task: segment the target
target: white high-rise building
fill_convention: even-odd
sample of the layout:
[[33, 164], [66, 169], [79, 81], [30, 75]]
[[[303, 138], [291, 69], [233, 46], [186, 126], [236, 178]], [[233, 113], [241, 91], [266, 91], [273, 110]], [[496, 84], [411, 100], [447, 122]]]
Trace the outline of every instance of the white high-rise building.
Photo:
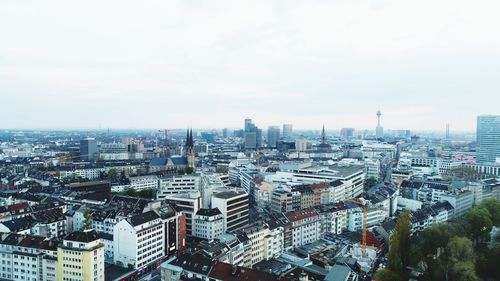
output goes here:
[[218, 208], [224, 217], [224, 231], [231, 231], [247, 225], [249, 220], [248, 214], [249, 202], [248, 194], [242, 190], [230, 190], [227, 191], [216, 193], [212, 196], [212, 208]]
[[211, 209], [201, 209], [194, 215], [193, 220], [193, 236], [211, 241], [220, 237], [224, 232], [224, 218], [221, 212], [216, 208]]
[[165, 233], [164, 224], [159, 214], [154, 211], [149, 211], [121, 221], [115, 225], [113, 233], [114, 251], [114, 263], [124, 267], [132, 267], [136, 269], [146, 266], [161, 259], [164, 255], [165, 239]]

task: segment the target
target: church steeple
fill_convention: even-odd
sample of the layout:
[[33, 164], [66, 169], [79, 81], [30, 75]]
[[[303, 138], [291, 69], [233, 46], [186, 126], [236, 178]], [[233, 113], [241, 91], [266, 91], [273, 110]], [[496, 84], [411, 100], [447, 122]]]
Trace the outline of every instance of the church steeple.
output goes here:
[[185, 154], [184, 154], [187, 159], [187, 163], [188, 167], [195, 168], [196, 164], [196, 158], [194, 146], [193, 133], [192, 128], [187, 130], [186, 140], [185, 149]]
[[321, 136], [321, 143], [326, 143], [326, 136], [324, 124], [323, 125]]
[[190, 140], [189, 127], [187, 130], [186, 136], [185, 149], [187, 150], [189, 146], [189, 138]]

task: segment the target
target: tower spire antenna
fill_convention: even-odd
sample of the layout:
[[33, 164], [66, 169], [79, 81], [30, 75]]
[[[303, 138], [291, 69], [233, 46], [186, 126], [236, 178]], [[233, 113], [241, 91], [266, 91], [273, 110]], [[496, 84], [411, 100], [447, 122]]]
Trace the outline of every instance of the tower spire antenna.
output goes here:
[[323, 124], [321, 136], [321, 141], [322, 143], [326, 143], [326, 137], [325, 128], [324, 124]]

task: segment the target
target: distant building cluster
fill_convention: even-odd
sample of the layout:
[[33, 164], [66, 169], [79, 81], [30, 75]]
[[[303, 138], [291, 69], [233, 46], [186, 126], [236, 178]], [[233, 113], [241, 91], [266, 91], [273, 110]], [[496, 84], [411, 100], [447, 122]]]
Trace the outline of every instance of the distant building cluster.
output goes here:
[[241, 129], [205, 130], [112, 131], [43, 133], [35, 132], [0, 132], [0, 280], [13, 280], [312, 280], [366, 280], [386, 262], [384, 258], [398, 215], [404, 211], [410, 211], [411, 233], [415, 234], [433, 225], [457, 218], [486, 199], [500, 199], [500, 116], [479, 116], [476, 142], [456, 141], [448, 126], [441, 139], [412, 135], [409, 130], [384, 130], [380, 121], [382, 113], [378, 110], [375, 130], [343, 128], [334, 134], [326, 129], [307, 131], [293, 130], [292, 124], [268, 127], [266, 134], [248, 118]]

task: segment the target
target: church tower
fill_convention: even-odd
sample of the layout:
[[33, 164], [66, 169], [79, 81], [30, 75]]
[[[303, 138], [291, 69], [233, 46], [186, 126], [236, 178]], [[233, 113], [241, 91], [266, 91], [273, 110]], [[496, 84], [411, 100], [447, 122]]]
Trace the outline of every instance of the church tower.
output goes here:
[[185, 148], [185, 156], [187, 159], [187, 166], [193, 168], [195, 168], [196, 163], [196, 159], [194, 146], [193, 135], [192, 129], [188, 129], [187, 132]]

